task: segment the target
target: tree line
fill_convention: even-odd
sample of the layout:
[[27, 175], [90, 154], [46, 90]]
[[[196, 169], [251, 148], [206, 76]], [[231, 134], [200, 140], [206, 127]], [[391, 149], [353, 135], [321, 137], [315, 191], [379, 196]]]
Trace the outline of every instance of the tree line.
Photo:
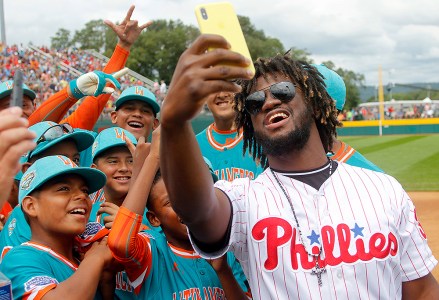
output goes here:
[[[127, 67], [153, 80], [164, 80], [169, 83], [178, 60], [181, 55], [200, 33], [195, 26], [183, 24], [181, 20], [166, 20], [160, 19], [154, 21], [147, 31], [142, 33], [131, 49], [131, 54], [127, 62]], [[113, 31], [104, 24], [102, 20], [93, 20], [86, 23], [83, 28], [72, 33], [68, 29], [60, 28], [51, 39], [51, 47], [57, 49], [73, 47], [80, 49], [94, 49], [110, 57], [117, 42], [117, 37]], [[263, 30], [257, 29], [246, 16], [238, 16], [239, 20], [251, 54], [252, 58], [273, 56], [279, 53], [284, 54], [287, 50], [280, 40], [266, 35]], [[339, 74], [344, 79], [347, 90], [347, 99], [345, 107], [347, 109], [358, 106], [360, 99], [359, 87], [363, 86], [364, 75], [342, 68], [337, 68], [332, 61], [321, 62]], [[293, 58], [314, 64], [310, 51], [290, 46], [289, 53]]]

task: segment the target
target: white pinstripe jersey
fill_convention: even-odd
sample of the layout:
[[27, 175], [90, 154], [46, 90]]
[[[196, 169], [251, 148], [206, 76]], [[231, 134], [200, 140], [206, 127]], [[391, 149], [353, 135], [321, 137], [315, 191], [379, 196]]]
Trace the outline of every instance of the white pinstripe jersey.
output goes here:
[[[233, 214], [229, 247], [221, 251], [232, 250], [240, 262], [249, 281], [254, 299], [401, 299], [402, 282], [416, 279], [429, 274], [437, 262], [427, 244], [425, 233], [417, 220], [414, 205], [400, 185], [392, 176], [340, 163], [333, 175], [317, 190], [297, 180], [278, 174], [280, 180], [292, 200], [307, 249], [317, 251], [320, 244], [323, 248], [319, 266], [325, 265], [327, 272], [322, 275], [323, 286], [319, 287], [316, 276], [310, 273], [315, 264], [301, 243], [289, 203], [268, 169], [255, 180], [239, 179], [232, 182], [220, 181], [215, 185], [227, 194], [233, 204]], [[219, 253], [202, 254], [207, 257], [218, 257]]]

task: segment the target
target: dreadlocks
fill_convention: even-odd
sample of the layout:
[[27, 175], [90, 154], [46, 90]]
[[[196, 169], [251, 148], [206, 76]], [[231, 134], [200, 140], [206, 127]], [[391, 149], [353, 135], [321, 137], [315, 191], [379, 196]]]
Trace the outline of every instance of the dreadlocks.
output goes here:
[[303, 91], [305, 103], [311, 106], [320, 137], [325, 151], [329, 152], [334, 138], [336, 135], [336, 127], [341, 125], [337, 119], [337, 112], [334, 102], [328, 94], [325, 88], [325, 84], [321, 75], [317, 70], [306, 62], [293, 60], [288, 54], [280, 55], [270, 58], [259, 58], [255, 63], [256, 74], [252, 80], [245, 81], [241, 81], [242, 92], [235, 95], [235, 110], [237, 110], [237, 115], [235, 120], [238, 130], [243, 128], [243, 153], [247, 150], [251, 153], [254, 159], [260, 162], [264, 168], [268, 166], [267, 159], [260, 144], [256, 141], [250, 115], [245, 109], [244, 102], [256, 84], [258, 78], [262, 76], [267, 79], [268, 75], [283, 74], [289, 78]]

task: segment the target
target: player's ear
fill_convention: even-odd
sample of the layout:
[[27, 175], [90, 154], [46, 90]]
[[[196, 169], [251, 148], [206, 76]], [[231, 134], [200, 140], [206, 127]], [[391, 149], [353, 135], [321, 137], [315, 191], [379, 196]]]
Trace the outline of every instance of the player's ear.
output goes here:
[[159, 120], [156, 118], [155, 118], [153, 122], [153, 126], [152, 127], [154, 131], [160, 124]]
[[160, 220], [156, 217], [155, 213], [151, 211], [148, 211], [146, 214], [146, 216], [148, 220], [152, 226], [157, 227], [161, 225], [161, 224]]
[[111, 121], [113, 124], [116, 124], [117, 120], [117, 112], [115, 111], [113, 111], [110, 113]]
[[96, 169], [98, 169], [97, 165], [95, 163], [91, 163], [93, 164], [89, 167]]
[[30, 217], [36, 217], [37, 215], [37, 206], [38, 208], [37, 200], [35, 197], [31, 196], [25, 196], [22, 201], [21, 206], [24, 212], [24, 214]]
[[23, 163], [22, 168], [22, 173], [25, 173], [27, 170], [31, 165], [32, 164], [28, 162], [24, 162], [26, 163]]

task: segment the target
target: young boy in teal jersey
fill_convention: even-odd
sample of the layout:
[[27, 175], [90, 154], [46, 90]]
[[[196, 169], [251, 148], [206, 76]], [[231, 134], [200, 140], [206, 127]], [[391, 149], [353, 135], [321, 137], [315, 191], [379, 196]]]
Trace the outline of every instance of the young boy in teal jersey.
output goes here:
[[105, 175], [100, 171], [89, 168], [80, 168], [69, 158], [62, 156], [48, 156], [37, 161], [26, 171], [20, 184], [19, 197], [21, 207], [30, 226], [32, 233], [31, 240], [15, 247], [3, 259], [0, 269], [12, 282], [13, 294], [15, 299], [72, 299], [72, 294], [79, 299], [93, 299], [95, 295], [102, 272], [108, 267], [112, 259], [105, 239], [94, 244], [85, 255], [80, 266], [79, 261], [74, 252], [75, 238], [85, 230], [91, 208], [89, 193], [100, 189], [105, 183]]
[[[53, 155], [62, 155], [67, 157], [78, 165], [80, 157], [79, 152], [91, 146], [94, 139], [90, 133], [82, 131], [76, 131], [66, 124], [59, 124], [49, 121], [37, 123], [28, 129], [36, 134], [34, 141], [37, 145], [35, 149], [29, 152], [24, 159], [23, 171], [26, 171], [32, 163], [43, 157]], [[2, 256], [13, 247], [30, 240], [31, 236], [30, 228], [24, 217], [20, 205], [17, 205], [12, 211], [3, 229], [0, 234], [0, 248]]]
[[[109, 236], [109, 245], [117, 261], [123, 264], [134, 289], [140, 299], [226, 299], [246, 299], [250, 294], [245, 284], [246, 280], [240, 267], [233, 255], [225, 257], [219, 262], [213, 262], [211, 267], [208, 261], [204, 260], [195, 253], [190, 243], [186, 227], [175, 213], [170, 205], [165, 186], [159, 171], [158, 147], [155, 142], [159, 138], [154, 131], [151, 151], [145, 161], [137, 179], [133, 184], [122, 206], [119, 210]], [[139, 232], [142, 216], [147, 201], [147, 216], [152, 226], [162, 226], [164, 235], [158, 234], [153, 231]]]
[[234, 94], [227, 92], [221, 92], [209, 96], [206, 103], [214, 118], [214, 122], [196, 136], [197, 141], [203, 156], [207, 158], [212, 164], [213, 170], [220, 180], [224, 180], [231, 181], [237, 178], [241, 178], [248, 177], [252, 179], [256, 178], [263, 170], [260, 164], [256, 163], [252, 156], [247, 152], [243, 155], [243, 132], [236, 129], [235, 120], [236, 113], [234, 109]]

